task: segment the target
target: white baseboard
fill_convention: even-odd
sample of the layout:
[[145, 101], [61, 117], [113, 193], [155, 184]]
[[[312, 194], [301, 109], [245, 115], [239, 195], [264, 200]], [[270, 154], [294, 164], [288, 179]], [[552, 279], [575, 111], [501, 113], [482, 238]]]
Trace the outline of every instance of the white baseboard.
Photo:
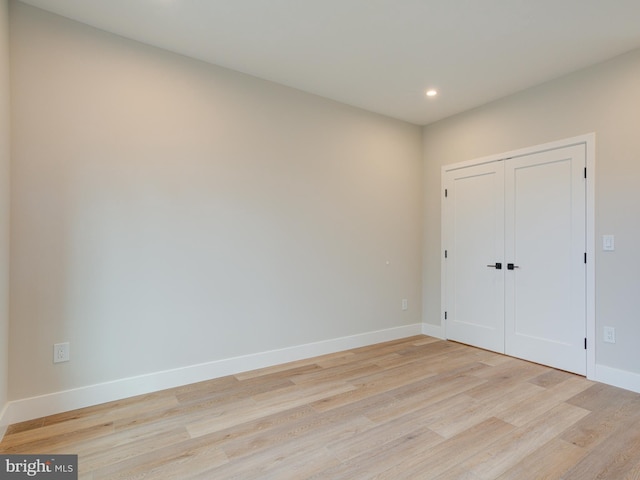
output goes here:
[[426, 323], [422, 323], [422, 334], [441, 339], [445, 339], [445, 335], [443, 326], [430, 324]]
[[0, 420], [0, 433], [4, 433], [2, 426], [130, 397], [252, 370], [340, 351], [421, 334], [424, 324], [414, 324], [333, 339], [226, 359], [201, 364], [98, 384], [12, 401], [6, 406]]
[[595, 371], [595, 376], [592, 380], [618, 387], [638, 393], [640, 393], [640, 374], [622, 370], [602, 365], [596, 364]]

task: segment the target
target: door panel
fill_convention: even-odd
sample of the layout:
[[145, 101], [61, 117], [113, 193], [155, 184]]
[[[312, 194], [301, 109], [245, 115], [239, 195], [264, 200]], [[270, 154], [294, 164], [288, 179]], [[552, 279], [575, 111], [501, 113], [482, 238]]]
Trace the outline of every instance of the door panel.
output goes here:
[[490, 268], [498, 262], [503, 263], [504, 247], [504, 173], [502, 163], [496, 162], [447, 172], [445, 178], [448, 195], [445, 205], [445, 231], [448, 247], [448, 255], [445, 271], [447, 315], [446, 328], [447, 338], [498, 352], [504, 352], [504, 269]]
[[525, 156], [505, 162], [505, 261], [520, 267], [505, 271], [505, 353], [510, 355], [582, 374], [586, 372], [586, 352], [584, 348], [584, 339], [586, 335], [585, 309], [586, 297], [586, 271], [584, 256], [586, 246], [585, 219], [585, 182], [584, 178], [585, 148], [580, 145]]

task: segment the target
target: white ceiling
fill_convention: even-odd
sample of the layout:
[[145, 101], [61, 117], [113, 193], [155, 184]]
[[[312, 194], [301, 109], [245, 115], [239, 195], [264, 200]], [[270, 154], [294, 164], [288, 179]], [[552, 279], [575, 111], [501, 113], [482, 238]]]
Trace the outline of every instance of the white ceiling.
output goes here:
[[[126, 37], [352, 105], [417, 124], [424, 125], [640, 47], [640, 0], [22, 0], [27, 3]], [[426, 98], [424, 91], [434, 86], [441, 92], [437, 98]]]

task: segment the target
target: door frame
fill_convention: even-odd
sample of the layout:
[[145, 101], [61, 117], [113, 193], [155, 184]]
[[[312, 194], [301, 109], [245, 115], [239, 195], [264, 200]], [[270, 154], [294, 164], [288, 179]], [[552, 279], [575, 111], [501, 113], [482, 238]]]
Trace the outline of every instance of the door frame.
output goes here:
[[[586, 271], [586, 337], [587, 341], [586, 358], [586, 378], [595, 380], [596, 372], [595, 352], [596, 340], [595, 303], [595, 175], [596, 137], [595, 132], [578, 136], [501, 153], [448, 165], [441, 166], [441, 200], [446, 196], [444, 179], [447, 172], [471, 166], [507, 160], [513, 158], [576, 145], [585, 145], [586, 163], [586, 223], [586, 252], [587, 256]], [[447, 309], [446, 298], [446, 283], [447, 285], [445, 258], [446, 231], [444, 227], [444, 202], [441, 201], [441, 319], [445, 338], [447, 337], [446, 316]]]

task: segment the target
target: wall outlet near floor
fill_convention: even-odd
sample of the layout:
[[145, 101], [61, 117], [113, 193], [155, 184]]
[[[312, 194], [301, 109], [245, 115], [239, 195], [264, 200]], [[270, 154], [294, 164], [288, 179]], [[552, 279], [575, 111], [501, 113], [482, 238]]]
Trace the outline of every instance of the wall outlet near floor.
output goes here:
[[616, 328], [612, 327], [605, 326], [603, 330], [603, 341], [607, 343], [614, 343], [616, 342], [615, 337], [615, 329]]
[[56, 363], [66, 362], [70, 360], [70, 353], [69, 342], [64, 343], [54, 344], [53, 353], [53, 362]]
[[403, 311], [409, 310], [408, 309], [408, 300], [406, 299], [402, 299], [401, 303], [401, 307]]

